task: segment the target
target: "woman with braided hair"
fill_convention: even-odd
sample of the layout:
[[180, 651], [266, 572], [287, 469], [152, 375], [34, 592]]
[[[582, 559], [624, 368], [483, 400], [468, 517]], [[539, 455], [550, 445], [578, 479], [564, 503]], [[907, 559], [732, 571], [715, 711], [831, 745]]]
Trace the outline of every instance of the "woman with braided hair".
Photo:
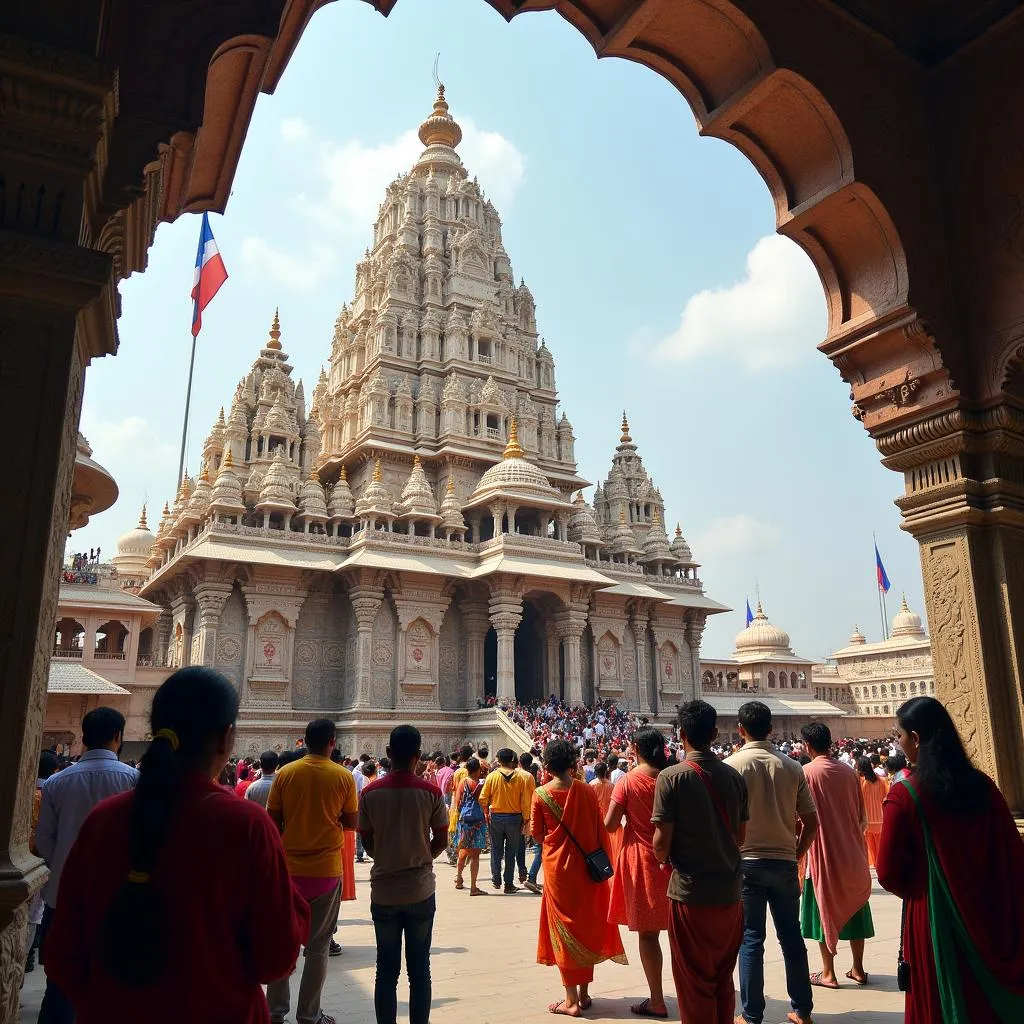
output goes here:
[[[59, 892], [60, 904], [46, 945], [47, 968], [73, 1004], [79, 1024], [103, 1024], [115, 1020], [145, 1021], [150, 1024], [221, 1020], [247, 1024], [266, 1024], [271, 1019], [261, 985], [289, 974], [309, 930], [309, 907], [291, 884], [278, 831], [263, 808], [226, 790], [216, 782], [233, 748], [239, 695], [230, 681], [208, 668], [188, 667], [172, 674], [154, 695], [151, 717], [153, 739], [139, 766], [137, 788], [101, 803], [88, 816], [66, 861]], [[246, 871], [237, 872], [238, 857], [244, 857]]]

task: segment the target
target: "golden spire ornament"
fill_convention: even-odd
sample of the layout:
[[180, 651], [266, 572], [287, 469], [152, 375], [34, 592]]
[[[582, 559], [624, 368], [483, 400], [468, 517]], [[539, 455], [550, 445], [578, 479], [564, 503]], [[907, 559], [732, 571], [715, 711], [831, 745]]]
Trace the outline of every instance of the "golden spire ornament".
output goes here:
[[503, 454], [503, 459], [517, 458], [521, 459], [525, 457], [525, 452], [520, 445], [518, 435], [517, 420], [514, 416], [510, 421], [508, 442]]

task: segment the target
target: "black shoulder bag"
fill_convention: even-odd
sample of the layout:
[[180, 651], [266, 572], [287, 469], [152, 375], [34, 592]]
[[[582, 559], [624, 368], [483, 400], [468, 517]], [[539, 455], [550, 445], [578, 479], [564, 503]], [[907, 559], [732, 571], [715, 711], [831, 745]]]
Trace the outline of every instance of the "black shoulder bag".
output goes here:
[[577, 848], [582, 856], [592, 880], [596, 883], [602, 883], [612, 878], [614, 874], [614, 869], [607, 853], [600, 844], [597, 849], [588, 854], [584, 849], [564, 822], [561, 807], [556, 803], [542, 786], [538, 793], [543, 794], [542, 799], [555, 816], [568, 837]]
[[900, 937], [897, 958], [897, 984], [898, 990], [905, 993], [911, 991], [911, 964], [904, 959], [904, 938], [906, 922], [906, 902], [905, 899], [902, 903]]

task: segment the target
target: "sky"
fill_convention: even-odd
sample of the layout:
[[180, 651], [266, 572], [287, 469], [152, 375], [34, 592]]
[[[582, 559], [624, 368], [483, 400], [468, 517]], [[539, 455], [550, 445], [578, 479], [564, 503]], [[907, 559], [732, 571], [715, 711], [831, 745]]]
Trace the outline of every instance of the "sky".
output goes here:
[[[890, 619], [904, 590], [913, 609], [924, 615], [917, 543], [898, 528], [902, 478], [881, 466], [874, 444], [850, 413], [849, 388], [817, 346], [826, 334], [825, 299], [816, 272], [800, 249], [776, 233], [768, 189], [745, 157], [724, 142], [699, 138], [691, 111], [677, 90], [651, 70], [616, 58], [598, 61], [586, 40], [555, 13], [521, 15], [509, 26], [482, 0], [404, 0], [388, 19], [352, 0], [321, 8], [307, 29], [274, 96], [260, 95], [225, 213], [210, 218], [230, 278], [206, 312], [197, 350], [187, 465], [195, 473], [204, 437], [265, 342], [275, 308], [280, 307], [282, 342], [309, 394], [329, 354], [334, 318], [353, 291], [355, 263], [372, 239], [372, 223], [388, 182], [414, 162], [421, 148], [415, 132], [432, 107], [435, 53], [452, 112], [465, 132], [459, 153], [502, 217], [505, 248], [536, 298], [539, 329], [554, 355], [561, 405], [574, 425], [579, 472], [594, 484], [606, 477], [625, 408], [634, 440], [667, 505], [670, 531], [677, 520], [691, 544], [708, 594], [734, 610], [709, 620], [701, 653], [727, 657], [758, 592], [771, 621], [789, 631], [796, 652], [816, 660], [845, 645], [855, 623], [873, 640], [881, 630], [871, 534], [876, 536], [893, 589], [887, 598]], [[69, 551], [101, 546], [106, 558], [148, 501], [151, 529], [175, 487], [190, 347], [191, 285], [200, 217], [188, 215], [158, 229], [147, 269], [121, 284], [120, 352], [92, 364], [87, 374], [81, 430], [121, 488], [119, 502], [69, 539]]]

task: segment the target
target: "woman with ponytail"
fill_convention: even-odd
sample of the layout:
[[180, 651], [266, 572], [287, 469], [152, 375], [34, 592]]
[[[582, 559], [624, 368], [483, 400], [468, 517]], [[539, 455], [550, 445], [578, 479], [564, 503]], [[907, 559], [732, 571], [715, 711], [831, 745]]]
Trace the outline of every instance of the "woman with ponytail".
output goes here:
[[906, 999], [906, 1024], [1016, 1024], [1024, 1019], [1024, 846], [1004, 798], [991, 780], [971, 764], [948, 710], [932, 697], [916, 697], [897, 709], [898, 741], [911, 767], [910, 775], [892, 785], [885, 799], [877, 871], [878, 883], [904, 901], [901, 953], [909, 983]]
[[[290, 973], [309, 928], [308, 905], [292, 887], [278, 831], [262, 807], [253, 801], [239, 800], [216, 782], [233, 748], [238, 695], [230, 681], [208, 668], [189, 667], [172, 674], [155, 693], [151, 713], [152, 740], [139, 766], [139, 780], [134, 791], [101, 802], [86, 820], [66, 862], [59, 890], [60, 904], [48, 939], [46, 967], [73, 1003], [79, 1024], [106, 1024], [118, 1020], [165, 1024], [209, 1021], [266, 1024], [271, 1019], [261, 985]], [[245, 858], [246, 872], [235, 871], [239, 856]]]
[[627, 925], [629, 930], [638, 933], [640, 958], [650, 990], [650, 996], [631, 1006], [632, 1013], [645, 1017], [668, 1018], [662, 982], [663, 958], [659, 934], [669, 926], [670, 907], [667, 892], [670, 877], [654, 855], [652, 813], [658, 775], [667, 765], [666, 743], [663, 735], [653, 727], [644, 726], [634, 734], [632, 744], [637, 765], [615, 784], [605, 818], [606, 829], [613, 833], [625, 821], [621, 846], [617, 856], [609, 910], [609, 922]]

